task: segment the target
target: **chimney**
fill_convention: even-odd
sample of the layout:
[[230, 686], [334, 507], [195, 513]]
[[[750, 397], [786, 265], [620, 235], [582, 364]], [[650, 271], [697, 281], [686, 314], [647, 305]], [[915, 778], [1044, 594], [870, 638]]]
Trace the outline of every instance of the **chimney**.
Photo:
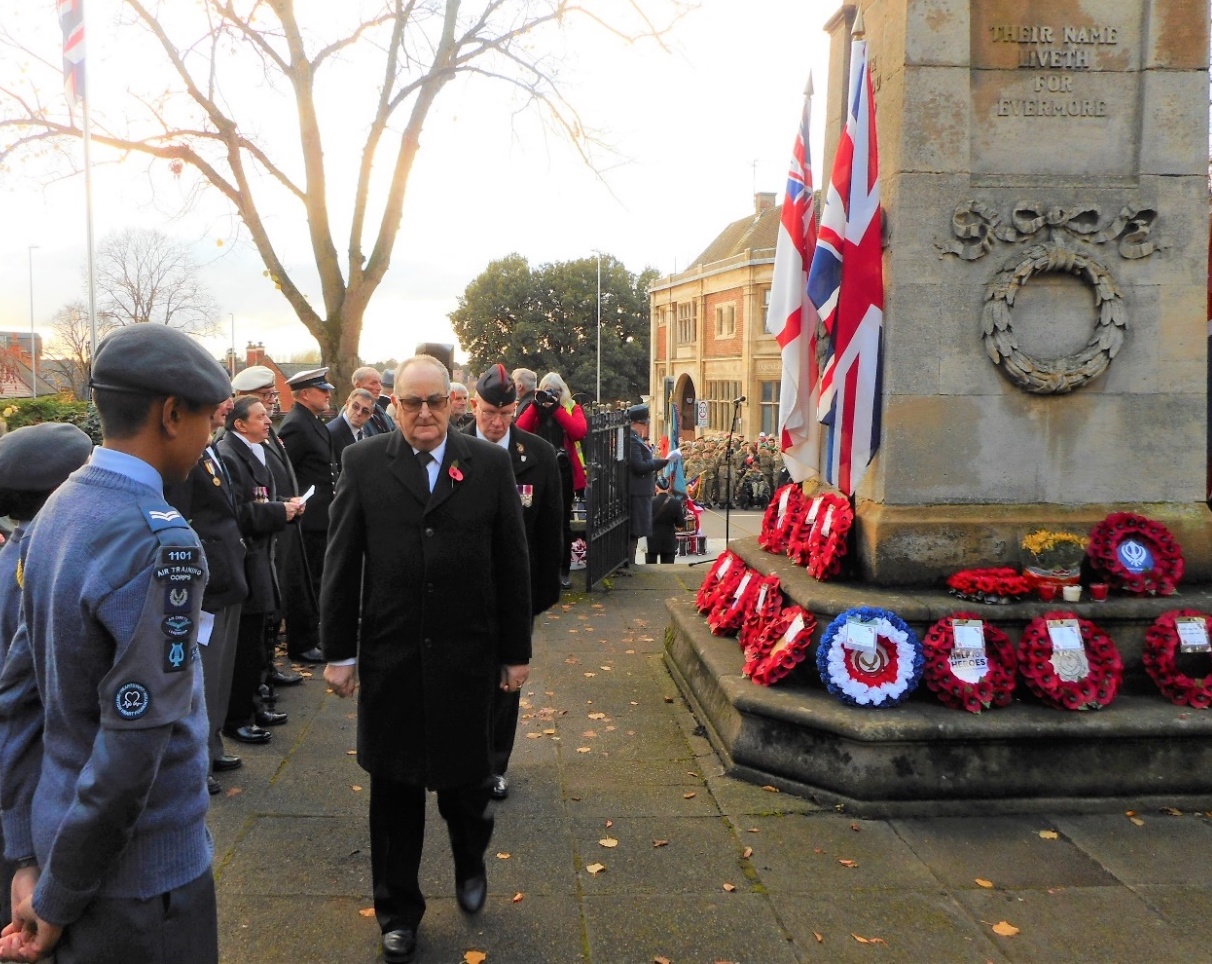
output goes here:
[[265, 351], [263, 343], [256, 343], [248, 342], [246, 350], [246, 365], [250, 367], [264, 365]]
[[766, 211], [775, 207], [777, 196], [775, 192], [759, 192], [754, 195], [755, 207], [755, 216], [760, 216]]

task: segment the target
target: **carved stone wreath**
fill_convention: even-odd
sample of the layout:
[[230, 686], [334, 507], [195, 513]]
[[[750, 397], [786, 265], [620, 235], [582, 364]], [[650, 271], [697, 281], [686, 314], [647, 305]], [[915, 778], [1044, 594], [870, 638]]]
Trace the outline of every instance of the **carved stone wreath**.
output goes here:
[[[1066, 394], [1102, 374], [1121, 348], [1127, 324], [1123, 299], [1111, 275], [1103, 265], [1086, 255], [1056, 243], [1049, 242], [1031, 246], [1020, 263], [1008, 267], [988, 286], [983, 316], [983, 341], [989, 356], [1020, 389], [1037, 394]], [[1079, 352], [1055, 359], [1038, 359], [1021, 351], [1012, 328], [1010, 311], [1018, 292], [1036, 273], [1071, 273], [1083, 279], [1093, 290], [1097, 318], [1091, 338]]]

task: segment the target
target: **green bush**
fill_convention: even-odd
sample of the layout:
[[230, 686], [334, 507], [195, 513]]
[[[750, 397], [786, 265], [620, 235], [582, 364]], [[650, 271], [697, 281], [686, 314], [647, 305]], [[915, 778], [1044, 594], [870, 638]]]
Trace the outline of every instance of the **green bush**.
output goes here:
[[0, 415], [8, 430], [43, 422], [67, 422], [78, 426], [90, 436], [95, 444], [102, 444], [100, 423], [95, 407], [89, 403], [76, 400], [69, 392], [54, 395], [10, 400], [0, 410]]

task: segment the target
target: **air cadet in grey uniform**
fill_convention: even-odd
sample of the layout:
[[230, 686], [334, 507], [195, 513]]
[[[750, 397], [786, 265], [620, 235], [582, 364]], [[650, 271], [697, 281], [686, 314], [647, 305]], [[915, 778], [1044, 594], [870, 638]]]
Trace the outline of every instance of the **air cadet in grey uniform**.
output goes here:
[[53, 494], [31, 525], [21, 547], [22, 614], [0, 681], [0, 799], [7, 856], [20, 864], [13, 883], [14, 921], [20, 925], [0, 941], [0, 958], [36, 960], [53, 953], [58, 964], [148, 963], [214, 964], [218, 957], [211, 842], [206, 826], [207, 723], [197, 642], [200, 607], [207, 571], [199, 539], [163, 496], [163, 484], [183, 480], [207, 443], [212, 412], [231, 390], [223, 369], [193, 339], [164, 325], [142, 324], [119, 329], [104, 339], [95, 356], [91, 384], [102, 425], [104, 445]]
[[[21, 591], [17, 581], [20, 547], [28, 522], [33, 519], [50, 494], [75, 470], [86, 462], [93, 446], [88, 435], [73, 425], [65, 423], [47, 422], [18, 428], [0, 437], [0, 514], [18, 523], [0, 550], [0, 667], [2, 667], [18, 623]], [[0, 857], [0, 922], [7, 924], [11, 919], [10, 895], [12, 878], [16, 868], [12, 861]], [[0, 833], [0, 855], [3, 851], [3, 837]]]

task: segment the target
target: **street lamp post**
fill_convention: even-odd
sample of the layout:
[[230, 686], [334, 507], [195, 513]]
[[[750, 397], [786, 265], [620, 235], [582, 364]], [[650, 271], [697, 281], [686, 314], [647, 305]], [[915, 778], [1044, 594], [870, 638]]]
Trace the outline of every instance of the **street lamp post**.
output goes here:
[[32, 253], [39, 245], [28, 245], [29, 284], [30, 323], [31, 341], [31, 371], [32, 375], [31, 386], [32, 397], [36, 399], [38, 395], [37, 380], [37, 364], [36, 335], [34, 325], [34, 293], [32, 259]]
[[231, 348], [229, 369], [231, 377], [234, 378], [236, 371], [236, 343], [235, 328], [234, 313], [229, 313], [231, 324]]
[[596, 303], [597, 325], [597, 373], [595, 399], [600, 406], [601, 402], [601, 346], [602, 328], [601, 305], [601, 251], [594, 250], [597, 260], [597, 286]]

